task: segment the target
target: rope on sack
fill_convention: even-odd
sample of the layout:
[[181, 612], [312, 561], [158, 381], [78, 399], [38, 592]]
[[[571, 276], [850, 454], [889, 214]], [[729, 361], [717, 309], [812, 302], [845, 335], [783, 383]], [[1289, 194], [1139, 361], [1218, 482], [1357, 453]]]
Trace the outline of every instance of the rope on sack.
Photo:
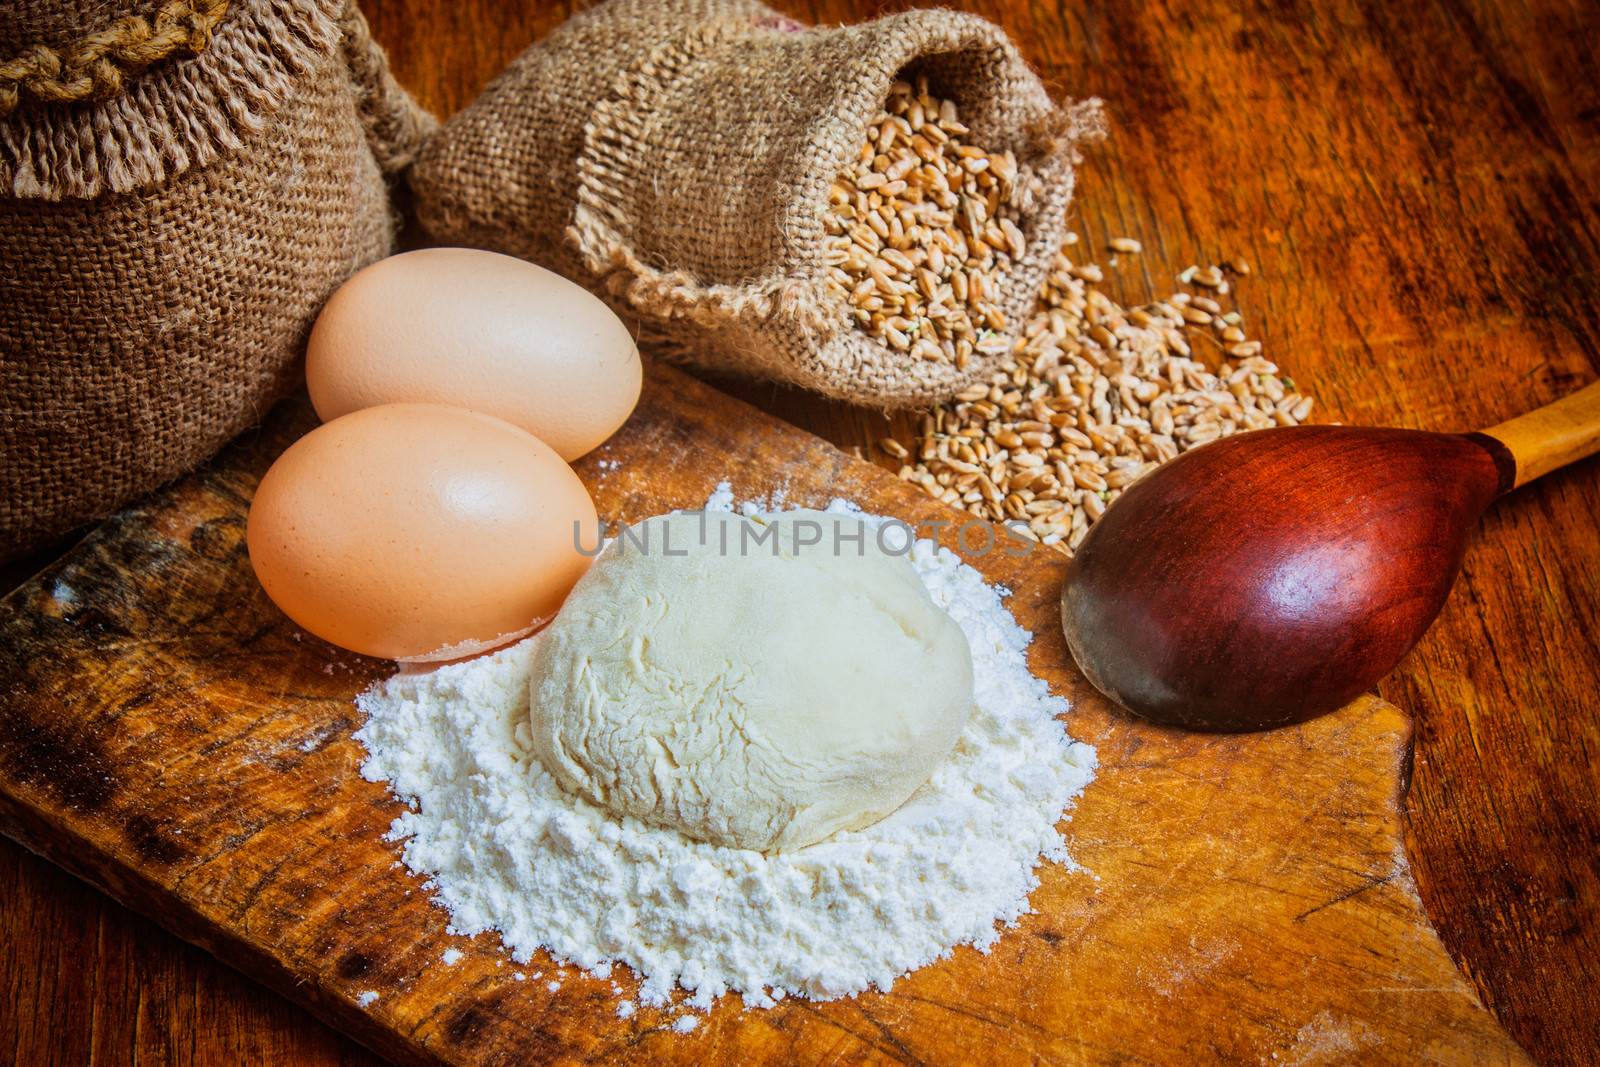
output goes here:
[[170, 0], [151, 17], [129, 15], [63, 49], [38, 44], [0, 63], [0, 119], [14, 112], [26, 94], [40, 101], [59, 103], [106, 100], [123, 91], [125, 79], [156, 63], [176, 56], [197, 55], [208, 47], [214, 30], [226, 13], [230, 0]]

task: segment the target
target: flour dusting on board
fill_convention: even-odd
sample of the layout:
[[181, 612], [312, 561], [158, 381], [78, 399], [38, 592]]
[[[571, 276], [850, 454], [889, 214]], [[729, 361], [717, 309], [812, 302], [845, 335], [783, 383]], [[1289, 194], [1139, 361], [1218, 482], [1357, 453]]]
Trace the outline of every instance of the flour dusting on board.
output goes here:
[[[452, 932], [468, 935], [495, 929], [517, 963], [527, 963], [539, 948], [602, 978], [615, 960], [640, 975], [639, 1003], [660, 1007], [681, 987], [689, 1007], [704, 1010], [723, 992], [740, 992], [747, 1007], [767, 1007], [790, 995], [825, 1000], [891, 986], [897, 978], [970, 944], [986, 952], [1028, 909], [1039, 861], [1069, 862], [1057, 821], [1094, 775], [1095, 751], [1069, 737], [1057, 717], [1068, 707], [1025, 667], [1029, 636], [1004, 608], [1001, 594], [951, 552], [923, 539], [909, 556], [932, 597], [961, 626], [972, 649], [976, 708], [954, 753], [902, 807], [878, 823], [792, 852], [768, 855], [702, 843], [630, 818], [617, 819], [561, 789], [528, 747], [530, 663], [538, 635], [491, 655], [424, 673], [404, 673], [377, 684], [357, 698], [369, 721], [357, 735], [370, 752], [362, 771], [409, 803], [391, 829], [409, 868], [427, 877], [435, 900], [450, 911]], [[708, 509], [733, 510], [732, 490], [725, 482], [708, 502]], [[829, 507], [882, 523], [841, 500]], [[782, 504], [764, 502], [739, 508], [747, 514]], [[682, 1016], [673, 1025], [684, 1034], [694, 1026]]]

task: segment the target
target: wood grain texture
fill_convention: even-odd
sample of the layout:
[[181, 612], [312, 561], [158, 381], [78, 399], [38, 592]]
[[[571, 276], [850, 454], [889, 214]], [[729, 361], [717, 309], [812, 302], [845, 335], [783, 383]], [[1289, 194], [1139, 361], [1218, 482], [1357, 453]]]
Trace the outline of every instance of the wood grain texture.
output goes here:
[[145, 1063], [176, 1067], [207, 1067], [218, 1064], [294, 1064], [372, 1067], [381, 1062], [374, 1054], [312, 1019], [306, 1012], [130, 911], [79, 879], [8, 840], [0, 839], [0, 885], [5, 886], [4, 911], [8, 934], [0, 945], [0, 1061], [24, 1067], [72, 1067]]
[[[582, 1059], [624, 1063], [939, 1062], [1190, 1062], [1197, 1048], [1229, 1061], [1359, 1054], [1415, 1063], [1512, 1064], [1527, 1062], [1455, 969], [1424, 915], [1397, 839], [1407, 718], [1369, 695], [1338, 714], [1266, 735], [1222, 737], [1169, 730], [1118, 713], [1071, 669], [1055, 617], [1065, 561], [1053, 552], [966, 554], [988, 578], [1013, 590], [1008, 606], [1035, 636], [1029, 667], [1072, 701], [1071, 730], [1098, 747], [1103, 768], [1072, 814], [1070, 841], [1081, 870], [1044, 866], [1030, 915], [986, 956], [966, 949], [879, 992], [825, 1005], [793, 1000], [753, 1013], [726, 997], [692, 1036], [672, 1033], [670, 1009], [617, 1018], [609, 982], [564, 970], [559, 991], [516, 979], [495, 937], [453, 938], [418, 878], [395, 866], [399, 847], [382, 836], [402, 806], [361, 775], [354, 694], [393, 666], [340, 651], [301, 632], [264, 597], [242, 543], [247, 502], [266, 464], [315, 420], [304, 401], [279, 409], [265, 432], [203, 472], [112, 521], [8, 599], [0, 635], [0, 827], [25, 843], [399, 1062], [434, 1064]], [[836, 494], [923, 526], [953, 514], [909, 485], [668, 368], [651, 370], [640, 409], [612, 442], [576, 465], [606, 519], [626, 522], [703, 502], [724, 476], [741, 496], [783, 491], [794, 505], [821, 507]], [[466, 954], [454, 967], [439, 962], [449, 946]], [[555, 972], [541, 953], [530, 966]], [[962, 552], [955, 531], [940, 540]]]
[[[1580, 387], [1600, 370], [1592, 324], [1600, 320], [1600, 220], [1593, 190], [1600, 188], [1600, 10], [1576, 0], [1423, 0], [1414, 4], [1136, 0], [1098, 5], [999, 0], [969, 6], [999, 19], [1060, 90], [1107, 97], [1116, 128], [1081, 168], [1076, 210], [1089, 247], [1123, 233], [1141, 238], [1147, 253], [1116, 271], [1115, 284], [1131, 297], [1166, 291], [1175, 272], [1192, 261], [1242, 253], [1258, 268], [1236, 296], [1275, 356], [1321, 400], [1321, 417], [1453, 431], [1491, 424]], [[1591, 1063], [1600, 1058], [1600, 869], [1600, 532], [1600, 477], [1592, 460], [1518, 492], [1489, 512], [1441, 619], [1380, 691], [1415, 715], [1415, 755], [1407, 807], [1407, 845], [1424, 901], [1457, 961], [1516, 1036], [1547, 1063]], [[0, 961], [32, 1009], [23, 1019], [0, 1012], [0, 1045], [22, 1063], [85, 1062], [88, 1028], [115, 1038], [95, 1044], [97, 1062], [129, 1063], [137, 1050], [162, 1062], [225, 1062], [246, 1045], [308, 1065], [367, 1060], [296, 1011], [100, 897], [0, 841]], [[363, 0], [401, 79], [441, 115], [461, 107], [521, 48], [561, 20], [571, 5], [470, 0]], [[893, 433], [909, 441], [909, 424], [769, 386], [736, 385], [740, 395], [849, 449]], [[845, 21], [876, 12], [880, 4], [778, 2], [793, 14]], [[152, 1045], [148, 1017], [167, 1019]]]

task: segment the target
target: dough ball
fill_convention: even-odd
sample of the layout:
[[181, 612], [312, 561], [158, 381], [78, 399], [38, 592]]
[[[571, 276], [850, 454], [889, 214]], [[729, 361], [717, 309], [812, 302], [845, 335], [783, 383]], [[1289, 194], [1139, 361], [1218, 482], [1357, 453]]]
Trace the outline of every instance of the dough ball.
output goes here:
[[599, 805], [713, 844], [770, 852], [794, 849], [873, 823], [899, 807], [953, 750], [974, 704], [971, 656], [963, 631], [931, 598], [908, 559], [881, 551], [874, 529], [852, 516], [796, 511], [754, 519], [723, 513], [676, 513], [647, 520], [607, 547], [576, 587], [534, 651], [531, 726], [537, 756], [562, 785]]

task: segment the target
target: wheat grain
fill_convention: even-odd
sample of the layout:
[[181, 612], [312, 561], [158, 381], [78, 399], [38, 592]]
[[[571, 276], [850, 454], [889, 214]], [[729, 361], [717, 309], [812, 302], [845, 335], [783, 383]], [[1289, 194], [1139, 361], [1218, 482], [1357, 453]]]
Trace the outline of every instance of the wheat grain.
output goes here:
[[[982, 383], [921, 418], [913, 462], [901, 467], [900, 476], [939, 498], [990, 521], [1011, 521], [1019, 534], [1070, 555], [1110, 503], [1140, 475], [1190, 448], [1245, 430], [1297, 424], [1309, 416], [1313, 404], [1265, 358], [1259, 341], [1246, 340], [1237, 311], [1225, 311], [1215, 297], [1226, 293], [1221, 267], [1190, 266], [1179, 279], [1209, 290], [1212, 296], [1180, 292], [1140, 307], [1124, 307], [1094, 287], [1104, 276], [1097, 264], [1074, 263], [1064, 253], [1057, 258], [1011, 358]], [[1227, 361], [1215, 371], [1196, 358], [1187, 336], [1207, 336], [1213, 354], [1219, 332]], [[1242, 262], [1234, 259], [1229, 267], [1242, 276]], [[1072, 248], [1078, 240], [1070, 233], [1064, 247]]]
[[955, 102], [931, 97], [925, 79], [914, 85], [900, 80], [893, 85], [883, 111], [872, 120], [856, 160], [832, 185], [826, 217], [826, 283], [845, 303], [847, 316], [870, 335], [911, 358], [966, 366], [974, 353], [994, 353], [1008, 347], [1005, 313], [993, 302], [1000, 289], [997, 282], [1026, 251], [1027, 237], [1013, 217], [1028, 195], [1011, 152], [991, 153], [967, 142]]

